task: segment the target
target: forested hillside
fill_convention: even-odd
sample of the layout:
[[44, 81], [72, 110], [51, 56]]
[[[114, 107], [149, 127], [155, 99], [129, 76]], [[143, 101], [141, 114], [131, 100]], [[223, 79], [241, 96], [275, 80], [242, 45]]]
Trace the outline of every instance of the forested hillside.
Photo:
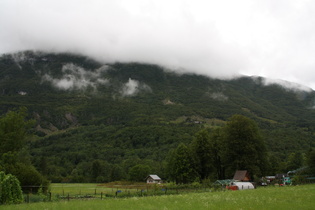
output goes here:
[[28, 108], [29, 118], [35, 120], [34, 135], [28, 142], [32, 162], [40, 172], [54, 182], [105, 182], [125, 179], [129, 179], [135, 167], [141, 168], [147, 172], [165, 177], [167, 171], [165, 162], [170, 150], [176, 148], [180, 143], [189, 144], [193, 141], [195, 134], [204, 128], [213, 129], [224, 125], [231, 116], [237, 114], [250, 118], [258, 124], [267, 147], [270, 165], [269, 173], [274, 173], [288, 170], [293, 157], [303, 157], [315, 144], [314, 134], [315, 126], [315, 91], [290, 90], [278, 85], [264, 86], [264, 78], [243, 77], [231, 80], [220, 80], [192, 74], [178, 74], [171, 70], [153, 65], [134, 63], [125, 63], [103, 64], [82, 56], [66, 54], [51, 54], [36, 52], [23, 52], [10, 55], [3, 55], [0, 59], [0, 101], [1, 115], [8, 111], [22, 106]]

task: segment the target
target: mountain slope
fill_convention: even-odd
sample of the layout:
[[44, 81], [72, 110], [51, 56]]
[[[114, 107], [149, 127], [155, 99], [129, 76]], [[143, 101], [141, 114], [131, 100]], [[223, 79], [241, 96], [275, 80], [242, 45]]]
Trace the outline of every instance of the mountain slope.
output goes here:
[[[259, 125], [265, 138], [269, 151], [283, 160], [293, 151], [306, 151], [315, 144], [313, 133], [315, 128], [314, 91], [307, 92], [300, 90], [292, 91], [278, 85], [264, 86], [264, 78], [244, 77], [228, 81], [215, 79], [193, 74], [178, 74], [154, 65], [134, 63], [118, 63], [104, 65], [83, 56], [64, 54], [48, 54], [37, 52], [24, 52], [11, 55], [3, 55], [0, 59], [0, 106], [2, 114], [15, 107], [26, 106], [32, 118], [36, 119], [36, 137], [30, 144], [31, 153], [37, 166], [56, 181], [69, 176], [76, 177], [84, 176], [93, 161], [99, 160], [117, 170], [103, 176], [105, 181], [112, 180], [111, 176], [123, 177], [130, 167], [138, 163], [154, 164], [153, 171], [162, 173], [163, 167], [160, 162], [164, 160], [169, 150], [176, 147], [179, 142], [189, 143], [197, 131], [205, 127], [211, 128], [223, 125], [226, 120], [234, 114], [242, 114], [255, 120]], [[49, 167], [43, 170], [42, 161], [46, 161]]]

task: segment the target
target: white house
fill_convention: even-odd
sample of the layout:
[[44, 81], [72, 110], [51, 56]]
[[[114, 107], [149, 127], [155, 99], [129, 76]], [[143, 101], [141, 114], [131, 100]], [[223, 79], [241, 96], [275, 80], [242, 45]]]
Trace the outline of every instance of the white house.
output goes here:
[[148, 184], [158, 184], [162, 183], [162, 181], [160, 177], [156, 175], [150, 175], [145, 178], [147, 179], [145, 179]]

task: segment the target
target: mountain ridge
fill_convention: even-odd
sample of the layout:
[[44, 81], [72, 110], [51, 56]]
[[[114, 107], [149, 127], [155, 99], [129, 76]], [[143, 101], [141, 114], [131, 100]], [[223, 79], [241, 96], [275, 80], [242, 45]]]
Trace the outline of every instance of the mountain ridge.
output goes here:
[[[304, 152], [314, 146], [315, 114], [314, 106], [315, 92], [301, 90], [297, 91], [289, 90], [277, 84], [265, 85], [263, 77], [242, 77], [231, 80], [221, 80], [194, 74], [179, 74], [155, 65], [134, 63], [102, 64], [83, 56], [67, 54], [57, 54], [24, 52], [23, 56], [3, 55], [0, 59], [0, 105], [2, 114], [12, 109], [22, 106], [27, 107], [31, 118], [36, 119], [35, 136], [28, 144], [35, 163], [39, 168], [41, 158], [45, 157], [52, 167], [59, 170], [58, 174], [50, 172], [50, 179], [60, 180], [71, 175], [74, 170], [80, 170], [94, 160], [98, 159], [118, 166], [125, 170], [123, 164], [136, 158], [138, 162], [156, 162], [163, 161], [170, 150], [180, 143], [189, 143], [197, 131], [204, 128], [212, 129], [223, 125], [233, 114], [240, 114], [255, 120], [260, 127], [270, 153], [284, 161], [290, 153], [298, 151]], [[155, 172], [161, 172], [161, 168], [156, 167]]]
[[[265, 78], [259, 77], [242, 77], [230, 80], [221, 80], [193, 74], [179, 74], [162, 68], [155, 65], [132, 63], [125, 64], [119, 63], [104, 65], [83, 56], [74, 56], [70, 54], [55, 54], [35, 53], [27, 51], [23, 53], [10, 55], [5, 55], [1, 57], [1, 82], [2, 96], [8, 95], [18, 97], [40, 97], [48, 92], [55, 93], [52, 97], [62, 94], [66, 97], [72, 98], [75, 102], [74, 96], [82, 99], [92, 97], [111, 97], [115, 100], [126, 100], [134, 98], [141, 101], [141, 95], [147, 95], [154, 94], [160, 97], [158, 103], [164, 103], [168, 105], [176, 105], [180, 104], [184, 105], [193, 104], [196, 97], [201, 102], [221, 103], [222, 102], [232, 101], [233, 105], [240, 106], [239, 97], [246, 101], [245, 107], [239, 107], [242, 111], [253, 113], [258, 117], [262, 117], [261, 111], [269, 119], [265, 113], [271, 112], [266, 107], [271, 106], [274, 110], [280, 99], [287, 100], [301, 107], [313, 109], [315, 100], [315, 92], [302, 90], [288, 89], [278, 84], [265, 85]], [[287, 117], [293, 108], [287, 107], [287, 111], [277, 110]], [[186, 98], [185, 104], [181, 99]], [[124, 74], [121, 73], [121, 68], [123, 68]], [[254, 105], [257, 109], [251, 110]], [[54, 60], [59, 59], [57, 63], [52, 60]], [[8, 64], [9, 68], [2, 64]], [[194, 83], [189, 86], [189, 82]], [[202, 91], [197, 90], [202, 87]], [[163, 89], [163, 93], [158, 91]], [[226, 94], [228, 88], [229, 94]], [[233, 93], [234, 89], [238, 90]], [[269, 120], [273, 120], [271, 116]]]

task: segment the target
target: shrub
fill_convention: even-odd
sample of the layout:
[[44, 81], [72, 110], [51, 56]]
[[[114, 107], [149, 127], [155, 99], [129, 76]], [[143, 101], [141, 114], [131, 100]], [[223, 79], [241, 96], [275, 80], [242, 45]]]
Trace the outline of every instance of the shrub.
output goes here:
[[292, 178], [292, 182], [294, 185], [301, 184], [305, 184], [306, 183], [306, 179], [305, 176], [299, 175], [297, 175]]
[[7, 174], [7, 176], [4, 172], [0, 172], [0, 203], [3, 204], [21, 203], [23, 200], [23, 196], [19, 180], [14, 176], [10, 174]]

